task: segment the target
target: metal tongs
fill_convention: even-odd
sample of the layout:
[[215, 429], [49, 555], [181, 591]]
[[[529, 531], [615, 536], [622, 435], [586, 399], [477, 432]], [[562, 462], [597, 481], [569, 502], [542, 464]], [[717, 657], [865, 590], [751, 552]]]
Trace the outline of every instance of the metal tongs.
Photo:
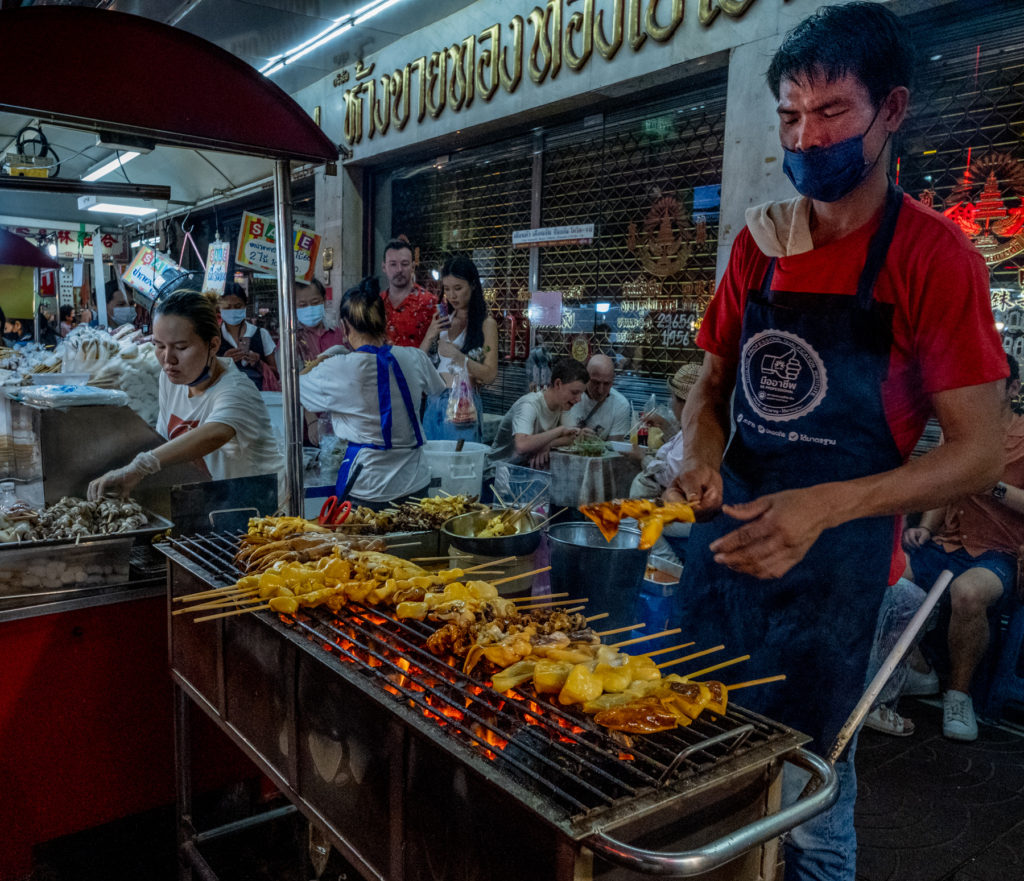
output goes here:
[[[826, 758], [830, 765], [834, 765], [874, 704], [878, 696], [908, 650], [936, 604], [953, 579], [952, 571], [942, 570], [921, 606], [908, 624], [839, 732]], [[819, 787], [820, 778], [812, 777], [801, 794], [801, 798], [809, 796]]]

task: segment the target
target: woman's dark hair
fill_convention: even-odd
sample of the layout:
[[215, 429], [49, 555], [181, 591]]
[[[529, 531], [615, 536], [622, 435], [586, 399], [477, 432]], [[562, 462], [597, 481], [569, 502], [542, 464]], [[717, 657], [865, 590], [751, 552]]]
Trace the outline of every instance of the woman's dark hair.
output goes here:
[[154, 319], [166, 315], [186, 318], [192, 323], [196, 333], [205, 343], [220, 337], [220, 329], [217, 318], [217, 305], [212, 297], [194, 290], [179, 289], [160, 301], [155, 308]]
[[219, 296], [223, 297], [232, 296], [237, 297], [247, 304], [248, 304], [248, 297], [244, 288], [236, 282], [226, 282], [223, 293]]
[[768, 84], [775, 98], [779, 98], [781, 80], [786, 79], [795, 81], [823, 76], [826, 82], [834, 82], [849, 74], [855, 77], [865, 86], [874, 105], [878, 107], [895, 87], [912, 87], [915, 62], [915, 49], [907, 26], [887, 7], [875, 2], [852, 2], [844, 4], [822, 7], [801, 22], [787, 34], [773, 58], [766, 75]]
[[111, 280], [106, 283], [105, 294], [106, 303], [109, 305], [111, 301], [120, 289], [117, 280]]
[[1020, 380], [1020, 370], [1019, 363], [1013, 355], [1007, 353], [1007, 360], [1010, 374], [1006, 381], [1007, 389], [1014, 382]]
[[379, 283], [375, 277], [367, 277], [360, 284], [345, 291], [340, 304], [340, 317], [359, 333], [375, 337], [381, 337], [385, 335], [387, 327], [387, 320], [384, 302], [380, 295]]
[[565, 384], [577, 381], [585, 383], [589, 382], [589, 375], [585, 366], [581, 362], [569, 357], [563, 357], [556, 360], [552, 366], [552, 384], [556, 379]]
[[[74, 310], [72, 306], [67, 304], [59, 307], [59, 318], [61, 322], [66, 321], [72, 317]], [[2, 315], [1, 311], [0, 315]]]
[[445, 277], [450, 276], [467, 282], [471, 288], [465, 340], [461, 350], [465, 353], [484, 346], [483, 324], [488, 314], [478, 269], [472, 259], [463, 255], [456, 255], [446, 260], [441, 271], [442, 283]]

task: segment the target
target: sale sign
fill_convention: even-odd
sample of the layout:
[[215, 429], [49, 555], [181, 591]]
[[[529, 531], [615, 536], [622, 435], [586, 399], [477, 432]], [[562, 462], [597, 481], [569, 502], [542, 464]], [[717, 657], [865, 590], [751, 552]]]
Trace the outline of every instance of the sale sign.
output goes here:
[[227, 276], [228, 264], [230, 260], [230, 243], [218, 240], [209, 245], [203, 287], [203, 293], [211, 293], [219, 297], [223, 295]]
[[[277, 265], [276, 227], [272, 220], [244, 211], [235, 260], [236, 265], [250, 268], [258, 272], [276, 275]], [[311, 230], [296, 226], [293, 241], [295, 279], [310, 281], [314, 275], [316, 257], [320, 247], [321, 237]]]
[[180, 270], [179, 266], [169, 257], [156, 251], [148, 246], [141, 246], [121, 277], [125, 283], [155, 301], [159, 289], [165, 282], [164, 273], [169, 270]]

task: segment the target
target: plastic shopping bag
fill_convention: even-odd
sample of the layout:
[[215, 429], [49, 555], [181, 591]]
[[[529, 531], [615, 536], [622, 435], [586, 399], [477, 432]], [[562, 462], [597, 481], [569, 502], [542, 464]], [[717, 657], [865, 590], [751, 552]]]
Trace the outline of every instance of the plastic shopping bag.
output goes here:
[[477, 412], [474, 400], [473, 388], [469, 373], [466, 367], [462, 366], [455, 374], [446, 409], [445, 421], [458, 425], [473, 423], [477, 422]]

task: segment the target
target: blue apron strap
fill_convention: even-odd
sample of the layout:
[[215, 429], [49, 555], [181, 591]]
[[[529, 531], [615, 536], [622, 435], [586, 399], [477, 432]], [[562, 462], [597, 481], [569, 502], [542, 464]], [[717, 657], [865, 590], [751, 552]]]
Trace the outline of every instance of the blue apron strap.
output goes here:
[[387, 355], [395, 374], [396, 382], [413, 428], [417, 447], [422, 446], [424, 442], [418, 417], [412, 401], [411, 393], [406, 379], [397, 361], [389, 348]]
[[869, 309], [873, 300], [873, 293], [876, 281], [885, 262], [888, 251], [894, 236], [896, 225], [903, 200], [903, 191], [890, 180], [883, 217], [880, 226], [871, 239], [864, 267], [858, 282], [858, 305], [863, 309]]
[[372, 448], [373, 445], [348, 443], [339, 467], [335, 489], [335, 494], [340, 501], [344, 500], [346, 493], [348, 478], [352, 467], [359, 452], [365, 448]]
[[398, 388], [414, 431], [417, 447], [422, 446], [424, 442], [416, 409], [413, 404], [411, 393], [406, 379], [389, 345], [377, 347], [365, 345], [356, 350], [375, 354], [377, 361], [377, 377], [378, 397], [381, 413], [381, 426], [385, 449], [391, 449], [393, 420], [390, 384], [390, 372], [393, 371]]

